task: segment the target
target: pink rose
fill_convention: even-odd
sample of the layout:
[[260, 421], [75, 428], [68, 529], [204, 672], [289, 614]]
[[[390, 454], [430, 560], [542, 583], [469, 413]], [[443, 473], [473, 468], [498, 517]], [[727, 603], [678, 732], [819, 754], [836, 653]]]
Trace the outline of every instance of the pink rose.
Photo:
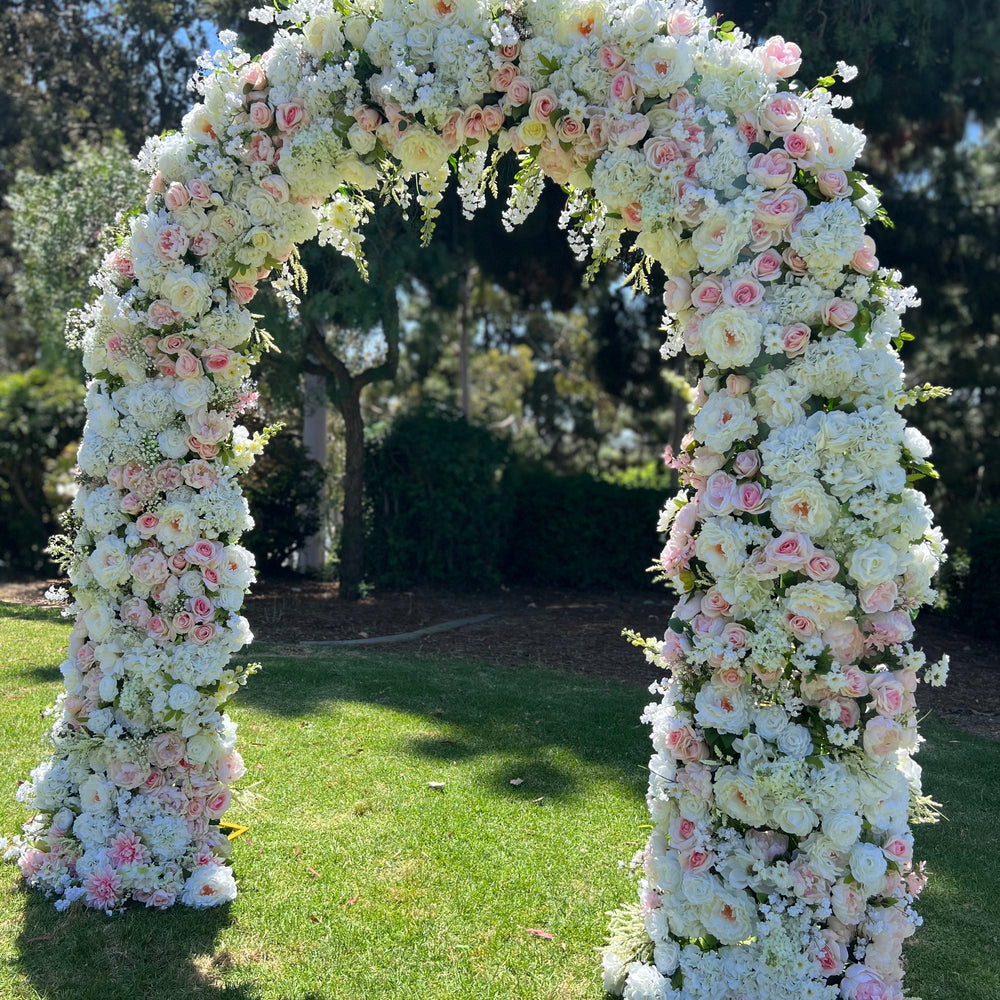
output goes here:
[[700, 603], [701, 612], [711, 617], [718, 617], [726, 615], [731, 610], [731, 605], [722, 595], [717, 589], [713, 587], [702, 596]]
[[701, 502], [710, 513], [717, 516], [726, 514], [732, 511], [733, 507], [732, 493], [736, 482], [734, 478], [724, 471], [716, 471], [709, 476], [701, 497]]
[[726, 378], [725, 387], [728, 395], [734, 398], [745, 395], [749, 392], [752, 386], [752, 382], [748, 376], [731, 373]]
[[187, 251], [190, 245], [190, 239], [185, 229], [180, 224], [168, 224], [161, 227], [156, 233], [156, 247], [157, 253], [161, 260], [168, 264], [180, 259]]
[[714, 854], [698, 848], [693, 848], [686, 850], [681, 850], [678, 854], [678, 858], [682, 870], [691, 873], [695, 873], [706, 870], [709, 868], [714, 860]]
[[202, 460], [193, 460], [184, 464], [181, 471], [185, 484], [195, 489], [205, 489], [218, 482], [218, 474], [213, 466]]
[[824, 552], [817, 552], [809, 558], [805, 568], [807, 575], [813, 580], [820, 582], [833, 580], [839, 572], [840, 564], [834, 557]]
[[190, 339], [180, 334], [174, 334], [161, 338], [158, 342], [158, 347], [160, 351], [169, 354], [175, 354], [187, 348], [190, 344]]
[[765, 489], [755, 482], [742, 483], [735, 489], [734, 504], [737, 509], [750, 514], [758, 514], [763, 512], [767, 507], [770, 491]]
[[535, 92], [531, 98], [528, 115], [532, 119], [547, 125], [550, 124], [550, 117], [558, 108], [558, 99], [555, 93], [550, 89], [546, 88]]
[[511, 86], [518, 77], [518, 71], [516, 66], [510, 62], [505, 62], [495, 70], [491, 82], [491, 89], [500, 92], [508, 92]]
[[145, 629], [152, 614], [144, 598], [134, 597], [123, 602], [119, 612], [120, 619], [125, 623], [140, 629]]
[[796, 162], [799, 167], [807, 168], [815, 163], [816, 155], [816, 143], [812, 135], [802, 130], [795, 130], [784, 136], [784, 146], [786, 151]]
[[501, 128], [505, 120], [505, 115], [503, 110], [498, 104], [492, 104], [483, 107], [483, 121], [491, 135], [497, 133]]
[[804, 353], [810, 343], [811, 331], [808, 325], [800, 321], [783, 327], [780, 339], [782, 349], [789, 358], [797, 357]]
[[243, 759], [238, 751], [233, 750], [216, 765], [216, 774], [219, 780], [225, 784], [229, 784], [237, 780], [244, 775], [246, 770]]
[[151, 328], [157, 329], [177, 323], [181, 315], [175, 311], [165, 299], [156, 299], [150, 303], [147, 312], [147, 322]]
[[764, 71], [767, 75], [781, 79], [787, 79], [794, 76], [801, 65], [801, 48], [794, 43], [785, 41], [782, 36], [774, 36], [767, 40], [764, 46], [754, 51], [760, 53]]
[[690, 650], [690, 642], [686, 636], [667, 628], [659, 648], [660, 653], [669, 664], [674, 664], [683, 660], [684, 654]]
[[226, 811], [229, 807], [231, 800], [231, 792], [227, 788], [215, 793], [205, 800], [205, 811], [209, 819], [219, 819]]
[[898, 589], [896, 584], [893, 580], [889, 580], [875, 586], [862, 589], [859, 593], [859, 604], [865, 613], [888, 612], [893, 610], [898, 596]]
[[220, 584], [220, 576], [217, 570], [207, 566], [202, 568], [202, 580], [206, 588], [212, 591], [217, 591]]
[[208, 184], [200, 178], [195, 178], [187, 182], [187, 188], [193, 201], [202, 207], [207, 207], [211, 202], [213, 192]]
[[853, 327], [858, 311], [857, 304], [849, 300], [835, 297], [825, 303], [822, 309], [822, 317], [825, 324], [840, 330], [850, 331]]
[[180, 464], [172, 460], [162, 462], [155, 466], [152, 473], [152, 478], [159, 490], [166, 492], [176, 489], [183, 483]]
[[206, 596], [202, 595], [198, 595], [190, 600], [190, 609], [196, 620], [203, 622], [211, 620], [215, 612], [215, 606], [212, 600]]
[[834, 659], [842, 665], [852, 664], [861, 657], [864, 647], [862, 634], [853, 619], [846, 619], [840, 622], [833, 623], [824, 630], [822, 638], [824, 642], [830, 649]]
[[119, 504], [119, 510], [133, 517], [141, 511], [144, 503], [143, 497], [134, 491], [130, 491], [123, 496]]
[[671, 277], [665, 284], [663, 296], [664, 305], [670, 312], [676, 312], [690, 307], [692, 303], [691, 298], [692, 286], [686, 277]]
[[867, 966], [858, 963], [847, 968], [840, 986], [841, 993], [845, 1000], [895, 1000], [900, 995], [895, 991], [890, 989], [883, 979]]
[[894, 720], [881, 716], [875, 716], [867, 721], [863, 736], [863, 743], [865, 751], [871, 756], [879, 759], [883, 759], [893, 753], [902, 745], [904, 734], [902, 726]]
[[695, 17], [689, 10], [683, 9], [673, 11], [667, 15], [667, 25], [668, 33], [674, 37], [682, 37], [691, 34], [695, 29], [697, 25], [697, 21]]
[[768, 189], [777, 189], [786, 187], [794, 179], [796, 166], [787, 152], [778, 148], [767, 152], [759, 153], [750, 158], [748, 165], [748, 177], [752, 183]]
[[308, 122], [308, 114], [301, 99], [296, 98], [288, 102], [279, 104], [275, 111], [275, 121], [279, 130], [286, 133], [291, 133], [296, 131]]
[[370, 132], [376, 131], [382, 120], [381, 116], [377, 110], [367, 105], [363, 105], [355, 110], [354, 115], [355, 120], [358, 125], [363, 131]]
[[678, 143], [674, 139], [663, 136], [654, 136], [647, 140], [643, 147], [643, 151], [647, 165], [652, 172], [656, 174], [661, 173], [671, 165], [683, 160], [683, 154]]
[[276, 205], [281, 205], [288, 201], [290, 194], [290, 190], [287, 181], [280, 175], [272, 174], [263, 178], [260, 182], [260, 187], [269, 194], [274, 201]]
[[763, 299], [764, 289], [759, 282], [752, 278], [742, 278], [724, 285], [723, 300], [731, 306], [748, 309], [757, 305]]
[[184, 554], [189, 563], [199, 566], [204, 566], [217, 563], [222, 554], [223, 547], [220, 542], [208, 539], [200, 539], [186, 549]]
[[249, 164], [261, 163], [270, 165], [276, 163], [276, 151], [274, 143], [268, 134], [258, 131], [246, 140], [242, 157], [243, 161]]
[[790, 247], [783, 250], [782, 257], [783, 261], [795, 276], [801, 276], [806, 274], [808, 270], [808, 266], [805, 259]]
[[526, 77], [519, 75], [515, 75], [507, 87], [505, 100], [510, 107], [519, 107], [529, 103], [532, 93], [531, 81]]
[[165, 558], [161, 552], [149, 549], [132, 558], [130, 565], [132, 575], [139, 584], [150, 587], [164, 583], [169, 575], [169, 570]]
[[751, 263], [751, 272], [760, 282], [771, 282], [781, 277], [782, 269], [782, 257], [773, 248], [769, 248], [756, 256]]
[[864, 275], [872, 274], [878, 267], [878, 260], [875, 254], [876, 246], [874, 241], [871, 237], [866, 235], [863, 240], [863, 246], [855, 252], [852, 258], [851, 265], [855, 270]]
[[175, 732], [165, 732], [154, 737], [149, 750], [149, 756], [151, 763], [158, 767], [166, 768], [176, 765], [182, 758], [186, 744], [183, 738]]
[[248, 87], [252, 90], [263, 90], [267, 85], [267, 80], [265, 72], [259, 63], [250, 63], [243, 69], [243, 77], [244, 85]]
[[756, 475], [760, 468], [760, 459], [759, 452], [751, 449], [739, 452], [734, 459], [734, 471], [736, 475], [741, 477], [746, 478]]
[[155, 641], [166, 641], [170, 635], [170, 629], [167, 623], [158, 615], [154, 615], [149, 621], [146, 626], [146, 632], [147, 636]]
[[255, 296], [257, 289], [255, 282], [238, 281], [234, 279], [229, 279], [228, 285], [233, 298], [240, 305], [247, 305]]
[[174, 362], [175, 371], [178, 378], [192, 378], [197, 377], [203, 374], [201, 363], [190, 351], [184, 350], [178, 353]]
[[789, 632], [801, 639], [809, 639], [817, 633], [816, 624], [808, 617], [790, 612], [786, 612], [784, 619], [784, 623]]
[[176, 552], [168, 559], [168, 565], [172, 573], [177, 574], [184, 572], [187, 568], [187, 561], [182, 552]]
[[817, 180], [820, 192], [826, 197], [831, 199], [848, 197], [853, 192], [845, 171], [838, 169], [827, 169], [817, 174]]
[[498, 46], [496, 50], [502, 59], [514, 61], [520, 53], [521, 47], [519, 41]]
[[836, 918], [849, 927], [858, 924], [864, 916], [866, 908], [866, 900], [864, 895], [855, 885], [843, 882], [833, 884], [830, 895], [833, 911]]
[[180, 611], [173, 616], [171, 623], [173, 631], [180, 635], [187, 634], [195, 624], [195, 620], [193, 614], [189, 611]]
[[764, 549], [765, 558], [781, 573], [801, 570], [814, 553], [815, 549], [809, 536], [803, 533], [795, 532], [786, 532], [767, 543]]
[[912, 696], [907, 693], [897, 679], [890, 673], [878, 673], [869, 682], [869, 692], [872, 697], [876, 710], [882, 715], [893, 717], [902, 713], [912, 706]]
[[[746, 649], [750, 639], [750, 633], [746, 627], [738, 623], [728, 623], [722, 631], [722, 640], [733, 649]], [[738, 671], [732, 672], [732, 668], [728, 671], [724, 671], [723, 681], [729, 686], [739, 686], [742, 682], [742, 676]]]
[[188, 635], [189, 639], [197, 645], [203, 645], [211, 640], [216, 635], [216, 627], [210, 623], [203, 623], [195, 626]]
[[667, 748], [674, 757], [686, 763], [699, 761], [708, 756], [708, 746], [704, 741], [699, 739], [691, 726], [686, 724], [680, 724], [671, 729], [667, 736], [666, 743]]
[[610, 73], [616, 72], [625, 62], [625, 57], [614, 45], [606, 44], [601, 46], [598, 52], [598, 60], [601, 68]]
[[611, 81], [610, 89], [611, 97], [616, 101], [622, 104], [630, 104], [639, 92], [635, 77], [630, 71], [624, 70], [616, 74]]
[[839, 697], [834, 700], [837, 707], [837, 722], [845, 729], [850, 729], [856, 726], [860, 720], [860, 708], [857, 702], [853, 698]]
[[760, 116], [762, 126], [773, 134], [783, 135], [790, 133], [798, 126], [802, 119], [802, 111], [801, 100], [789, 93], [779, 93], [770, 98], [765, 104]]
[[164, 194], [164, 202], [166, 207], [170, 210], [176, 210], [184, 207], [189, 204], [191, 198], [190, 193], [186, 187], [181, 183], [176, 181], [171, 183]]
[[708, 313], [714, 311], [723, 300], [723, 280], [713, 275], [696, 276], [691, 298], [695, 309], [700, 313]]
[[266, 102], [262, 101], [257, 101], [250, 104], [248, 111], [248, 115], [251, 127], [256, 130], [262, 130], [267, 128], [274, 122], [274, 112]]
[[757, 202], [754, 211], [754, 218], [772, 231], [782, 231], [792, 224], [800, 213], [806, 209], [808, 203], [806, 195], [798, 189], [792, 189], [766, 196]]
[[461, 131], [465, 138], [478, 142], [488, 139], [489, 133], [486, 123], [483, 109], [477, 105], [473, 105], [464, 112], [461, 123]]

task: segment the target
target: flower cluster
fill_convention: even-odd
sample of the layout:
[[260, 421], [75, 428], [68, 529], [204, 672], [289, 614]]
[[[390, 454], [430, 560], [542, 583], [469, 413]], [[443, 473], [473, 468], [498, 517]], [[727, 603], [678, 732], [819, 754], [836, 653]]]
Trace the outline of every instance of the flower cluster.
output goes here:
[[[760, 45], [707, 17], [699, 2], [537, 2], [519, 9], [479, 0], [390, 0], [344, 8], [330, 0], [298, 0], [254, 16], [279, 24], [272, 47], [254, 62], [231, 44], [205, 63], [198, 103], [176, 134], [149, 142], [141, 158], [152, 177], [146, 205], [95, 280], [102, 293], [85, 316], [83, 344], [89, 383], [72, 577], [77, 618], [52, 735], [54, 754], [22, 789], [35, 815], [18, 850], [29, 883], [107, 910], [133, 897], [150, 905], [210, 905], [234, 894], [217, 825], [241, 766], [223, 704], [245, 678], [228, 660], [250, 637], [239, 611], [254, 565], [237, 541], [250, 522], [236, 480], [264, 443], [236, 422], [256, 398], [248, 375], [258, 349], [248, 304], [265, 278], [291, 294], [295, 245], [315, 235], [361, 262], [370, 191], [419, 207], [430, 232], [453, 164], [468, 215], [483, 203], [502, 153], [519, 160], [505, 218], [512, 225], [530, 212], [547, 177], [571, 190], [563, 218], [574, 248], [600, 262], [629, 241], [666, 275], [666, 356], [682, 349], [703, 361], [692, 431], [672, 461], [686, 486], [663, 510], [662, 574], [681, 595], [663, 639], [645, 642], [650, 659], [666, 672], [644, 717], [653, 730], [648, 801], [655, 829], [640, 856], [641, 941], [605, 951], [605, 986], [631, 1000], [680, 1000], [723, 995], [899, 1000], [902, 943], [920, 921], [911, 905], [925, 878], [913, 861], [909, 817], [920, 797], [914, 693], [919, 677], [940, 684], [947, 663], [929, 665], [911, 643], [913, 613], [928, 600], [944, 544], [910, 478], [930, 472], [928, 443], [902, 419], [901, 313], [915, 298], [879, 261], [865, 225], [880, 212], [877, 194], [854, 168], [864, 137], [833, 114], [845, 101], [793, 84], [801, 52], [778, 36]], [[377, 364], [382, 342], [357, 344], [356, 366]]]

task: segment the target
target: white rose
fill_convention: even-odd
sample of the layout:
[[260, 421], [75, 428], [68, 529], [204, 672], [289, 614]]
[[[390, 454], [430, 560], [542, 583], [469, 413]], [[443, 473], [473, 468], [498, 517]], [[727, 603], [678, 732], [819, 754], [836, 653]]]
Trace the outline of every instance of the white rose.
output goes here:
[[757, 733], [763, 738], [771, 742], [776, 741], [781, 734], [790, 724], [787, 712], [780, 704], [770, 704], [758, 708], [754, 715], [754, 726]]
[[103, 813], [109, 811], [114, 803], [114, 787], [110, 781], [98, 774], [93, 774], [80, 784], [80, 803], [82, 811], [93, 813]]
[[715, 805], [720, 811], [751, 827], [760, 827], [766, 823], [767, 815], [763, 800], [752, 779], [734, 767], [724, 766], [717, 771], [714, 784]]
[[782, 754], [791, 758], [806, 758], [813, 752], [813, 744], [811, 735], [806, 727], [796, 724], [790, 726], [778, 736], [777, 745]]
[[400, 163], [404, 174], [423, 173], [430, 173], [438, 169], [447, 161], [448, 151], [441, 137], [436, 133], [419, 125], [411, 125], [397, 140], [393, 149], [393, 155]]
[[199, 692], [193, 686], [183, 683], [176, 683], [169, 689], [168, 704], [172, 710], [183, 713], [189, 713], [198, 705], [201, 699]]
[[716, 310], [703, 320], [699, 328], [703, 348], [709, 359], [725, 369], [749, 366], [761, 352], [763, 325], [745, 309], [724, 307]]
[[817, 540], [827, 533], [840, 512], [838, 502], [827, 493], [815, 479], [804, 477], [786, 486], [773, 489], [771, 499], [771, 516], [773, 524], [779, 531], [802, 532]]
[[185, 751], [185, 758], [195, 763], [205, 763], [214, 758], [219, 759], [225, 755], [221, 753], [221, 742], [216, 734], [200, 732], [188, 739]]
[[848, 561], [848, 573], [861, 588], [873, 587], [892, 579], [896, 572], [897, 557], [895, 552], [888, 544], [878, 541], [870, 541], [855, 549]]
[[883, 885], [887, 868], [887, 861], [881, 849], [874, 844], [866, 843], [856, 843], [851, 850], [850, 863], [851, 874], [864, 888], [868, 895], [872, 895], [880, 891]]
[[722, 944], [735, 945], [752, 937], [756, 929], [757, 917], [757, 908], [746, 893], [722, 890], [700, 907], [700, 917], [707, 931], [718, 939]]
[[214, 384], [208, 377], [194, 377], [178, 380], [171, 390], [172, 398], [182, 412], [189, 415], [194, 413], [202, 407], [206, 406], [214, 392]]
[[186, 456], [189, 450], [188, 441], [188, 436], [181, 428], [173, 427], [160, 432], [157, 436], [157, 445], [160, 451], [166, 458], [179, 459]]
[[840, 810], [823, 815], [822, 820], [822, 830], [824, 834], [838, 851], [848, 851], [858, 839], [862, 828], [862, 820], [855, 812], [844, 810]]
[[813, 809], [804, 801], [791, 800], [779, 803], [774, 810], [774, 817], [778, 826], [785, 832], [798, 837], [805, 837], [818, 823], [819, 819]]
[[164, 277], [161, 286], [161, 294], [169, 303], [171, 307], [185, 319], [190, 319], [208, 310], [211, 303], [211, 285], [204, 275], [194, 271], [193, 267], [186, 266], [169, 271]]
[[697, 872], [695, 873], [685, 873], [682, 878], [681, 891], [684, 898], [694, 906], [699, 906], [710, 901], [722, 888], [718, 880], [706, 872]]

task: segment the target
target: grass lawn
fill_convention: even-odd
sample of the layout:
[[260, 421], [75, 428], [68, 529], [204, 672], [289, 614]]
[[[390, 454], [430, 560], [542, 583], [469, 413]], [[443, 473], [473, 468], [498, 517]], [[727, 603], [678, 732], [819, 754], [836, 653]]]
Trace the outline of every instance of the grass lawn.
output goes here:
[[[21, 890], [16, 866], [0, 866], [0, 1000], [119, 1000], [199, 997], [220, 1000], [392, 1000], [601, 998], [599, 956], [608, 910], [633, 897], [632, 885], [617, 867], [644, 842], [648, 819], [643, 800], [648, 738], [637, 718], [648, 696], [641, 689], [544, 668], [514, 670], [372, 652], [311, 653], [307, 659], [277, 655], [262, 646], [253, 650], [266, 666], [232, 706], [249, 771], [229, 818], [251, 828], [236, 841], [233, 861], [241, 896], [223, 912], [176, 909], [162, 914], [135, 908], [114, 918], [75, 909], [61, 916], [41, 896]], [[918, 829], [918, 851], [934, 872], [920, 909], [928, 922], [909, 949], [909, 989], [927, 1000], [993, 1000], [1000, 995], [996, 928], [1000, 922], [1000, 839], [995, 818], [1000, 747], [930, 721], [921, 758], [927, 790], [944, 804], [948, 822]], [[23, 818], [13, 791], [44, 753], [39, 712], [54, 700], [68, 627], [51, 612], [0, 604], [0, 831], [15, 832]]]

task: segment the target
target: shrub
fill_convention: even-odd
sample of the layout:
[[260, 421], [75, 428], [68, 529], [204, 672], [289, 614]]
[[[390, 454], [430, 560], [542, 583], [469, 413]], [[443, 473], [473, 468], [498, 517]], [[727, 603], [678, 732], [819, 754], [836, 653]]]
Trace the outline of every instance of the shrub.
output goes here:
[[0, 376], [0, 475], [0, 567], [8, 571], [29, 573], [41, 571], [46, 565], [45, 548], [49, 537], [57, 528], [54, 511], [46, 496], [45, 485], [46, 474], [66, 447], [79, 437], [84, 423], [83, 387], [79, 380], [62, 372], [33, 368], [26, 371]]
[[647, 569], [660, 549], [655, 528], [664, 497], [663, 490], [625, 487], [586, 475], [560, 476], [540, 466], [521, 466], [511, 469], [505, 481], [505, 492], [512, 509], [511, 529], [503, 568], [506, 581], [580, 589], [653, 587]]
[[425, 408], [397, 419], [384, 437], [369, 450], [365, 476], [369, 519], [366, 541], [366, 569], [372, 579], [391, 588], [426, 584], [458, 590], [492, 588], [500, 583], [500, 568], [509, 517], [500, 488], [502, 473], [508, 459], [507, 443], [461, 417]]
[[243, 479], [242, 485], [255, 521], [255, 528], [244, 536], [242, 543], [255, 554], [258, 571], [274, 573], [285, 567], [291, 554], [302, 545], [307, 537], [319, 530], [321, 521], [320, 500], [325, 478], [324, 469], [319, 463], [308, 457], [300, 440], [286, 430], [272, 439]]
[[973, 526], [970, 537], [968, 572], [962, 598], [962, 608], [964, 615], [971, 623], [974, 630], [980, 633], [994, 632], [996, 627], [997, 609], [1000, 598], [1000, 506], [994, 506]]

